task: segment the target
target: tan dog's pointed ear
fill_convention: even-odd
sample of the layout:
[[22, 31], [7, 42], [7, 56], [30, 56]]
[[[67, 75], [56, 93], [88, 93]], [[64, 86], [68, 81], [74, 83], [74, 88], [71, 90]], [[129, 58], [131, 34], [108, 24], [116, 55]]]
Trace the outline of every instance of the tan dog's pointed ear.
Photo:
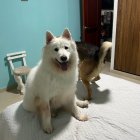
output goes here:
[[69, 40], [73, 39], [72, 38], [71, 34], [68, 28], [66, 28], [63, 33], [62, 36], [63, 37]]
[[46, 34], [46, 44], [49, 44], [52, 40], [54, 37], [54, 36], [51, 32], [47, 31]]

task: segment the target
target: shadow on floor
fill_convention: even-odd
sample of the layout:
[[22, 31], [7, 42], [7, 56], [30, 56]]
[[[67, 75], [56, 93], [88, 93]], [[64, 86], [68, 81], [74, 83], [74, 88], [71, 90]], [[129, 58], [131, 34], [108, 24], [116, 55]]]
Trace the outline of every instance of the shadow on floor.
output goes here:
[[[92, 98], [93, 99], [89, 102], [92, 102], [98, 104], [104, 104], [110, 101], [110, 90], [108, 89], [101, 91], [100, 92], [99, 85], [95, 84], [97, 83], [92, 83], [91, 85], [93, 93]], [[77, 85], [77, 90], [78, 88], [77, 93], [78, 98], [83, 99], [87, 96], [87, 92], [85, 88], [84, 87], [84, 86], [80, 80]]]

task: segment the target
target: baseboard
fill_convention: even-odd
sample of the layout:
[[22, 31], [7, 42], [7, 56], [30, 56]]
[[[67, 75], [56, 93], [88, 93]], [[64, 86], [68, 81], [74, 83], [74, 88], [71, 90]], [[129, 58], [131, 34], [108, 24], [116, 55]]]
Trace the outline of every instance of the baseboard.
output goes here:
[[5, 91], [9, 91], [16, 88], [18, 86], [15, 84], [10, 86], [9, 86], [5, 88], [1, 88], [0, 91], [0, 93]]
[[124, 77], [124, 79], [132, 81], [136, 83], [140, 84], [140, 76], [135, 75], [124, 72], [116, 70], [110, 70], [111, 73], [119, 75], [122, 77]]
[[6, 91], [7, 88], [1, 88], [0, 91], [0, 93]]

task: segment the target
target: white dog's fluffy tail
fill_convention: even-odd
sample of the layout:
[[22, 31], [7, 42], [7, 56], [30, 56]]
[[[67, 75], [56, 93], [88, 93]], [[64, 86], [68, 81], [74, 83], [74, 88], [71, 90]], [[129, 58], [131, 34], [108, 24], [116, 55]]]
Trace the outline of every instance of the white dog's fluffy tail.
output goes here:
[[112, 42], [106, 41], [104, 43], [103, 41], [101, 48], [100, 47], [99, 57], [99, 61], [102, 62], [103, 62], [106, 55], [108, 51], [112, 46]]

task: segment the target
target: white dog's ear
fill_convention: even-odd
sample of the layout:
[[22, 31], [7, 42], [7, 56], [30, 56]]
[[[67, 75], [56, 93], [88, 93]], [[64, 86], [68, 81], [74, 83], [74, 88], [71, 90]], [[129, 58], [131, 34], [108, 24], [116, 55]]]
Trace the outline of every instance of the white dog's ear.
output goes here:
[[47, 31], [46, 34], [46, 44], [49, 44], [52, 40], [54, 37], [54, 36], [51, 32]]
[[68, 39], [69, 40], [73, 39], [72, 38], [71, 34], [68, 28], [66, 28], [63, 33], [62, 36], [63, 37]]

